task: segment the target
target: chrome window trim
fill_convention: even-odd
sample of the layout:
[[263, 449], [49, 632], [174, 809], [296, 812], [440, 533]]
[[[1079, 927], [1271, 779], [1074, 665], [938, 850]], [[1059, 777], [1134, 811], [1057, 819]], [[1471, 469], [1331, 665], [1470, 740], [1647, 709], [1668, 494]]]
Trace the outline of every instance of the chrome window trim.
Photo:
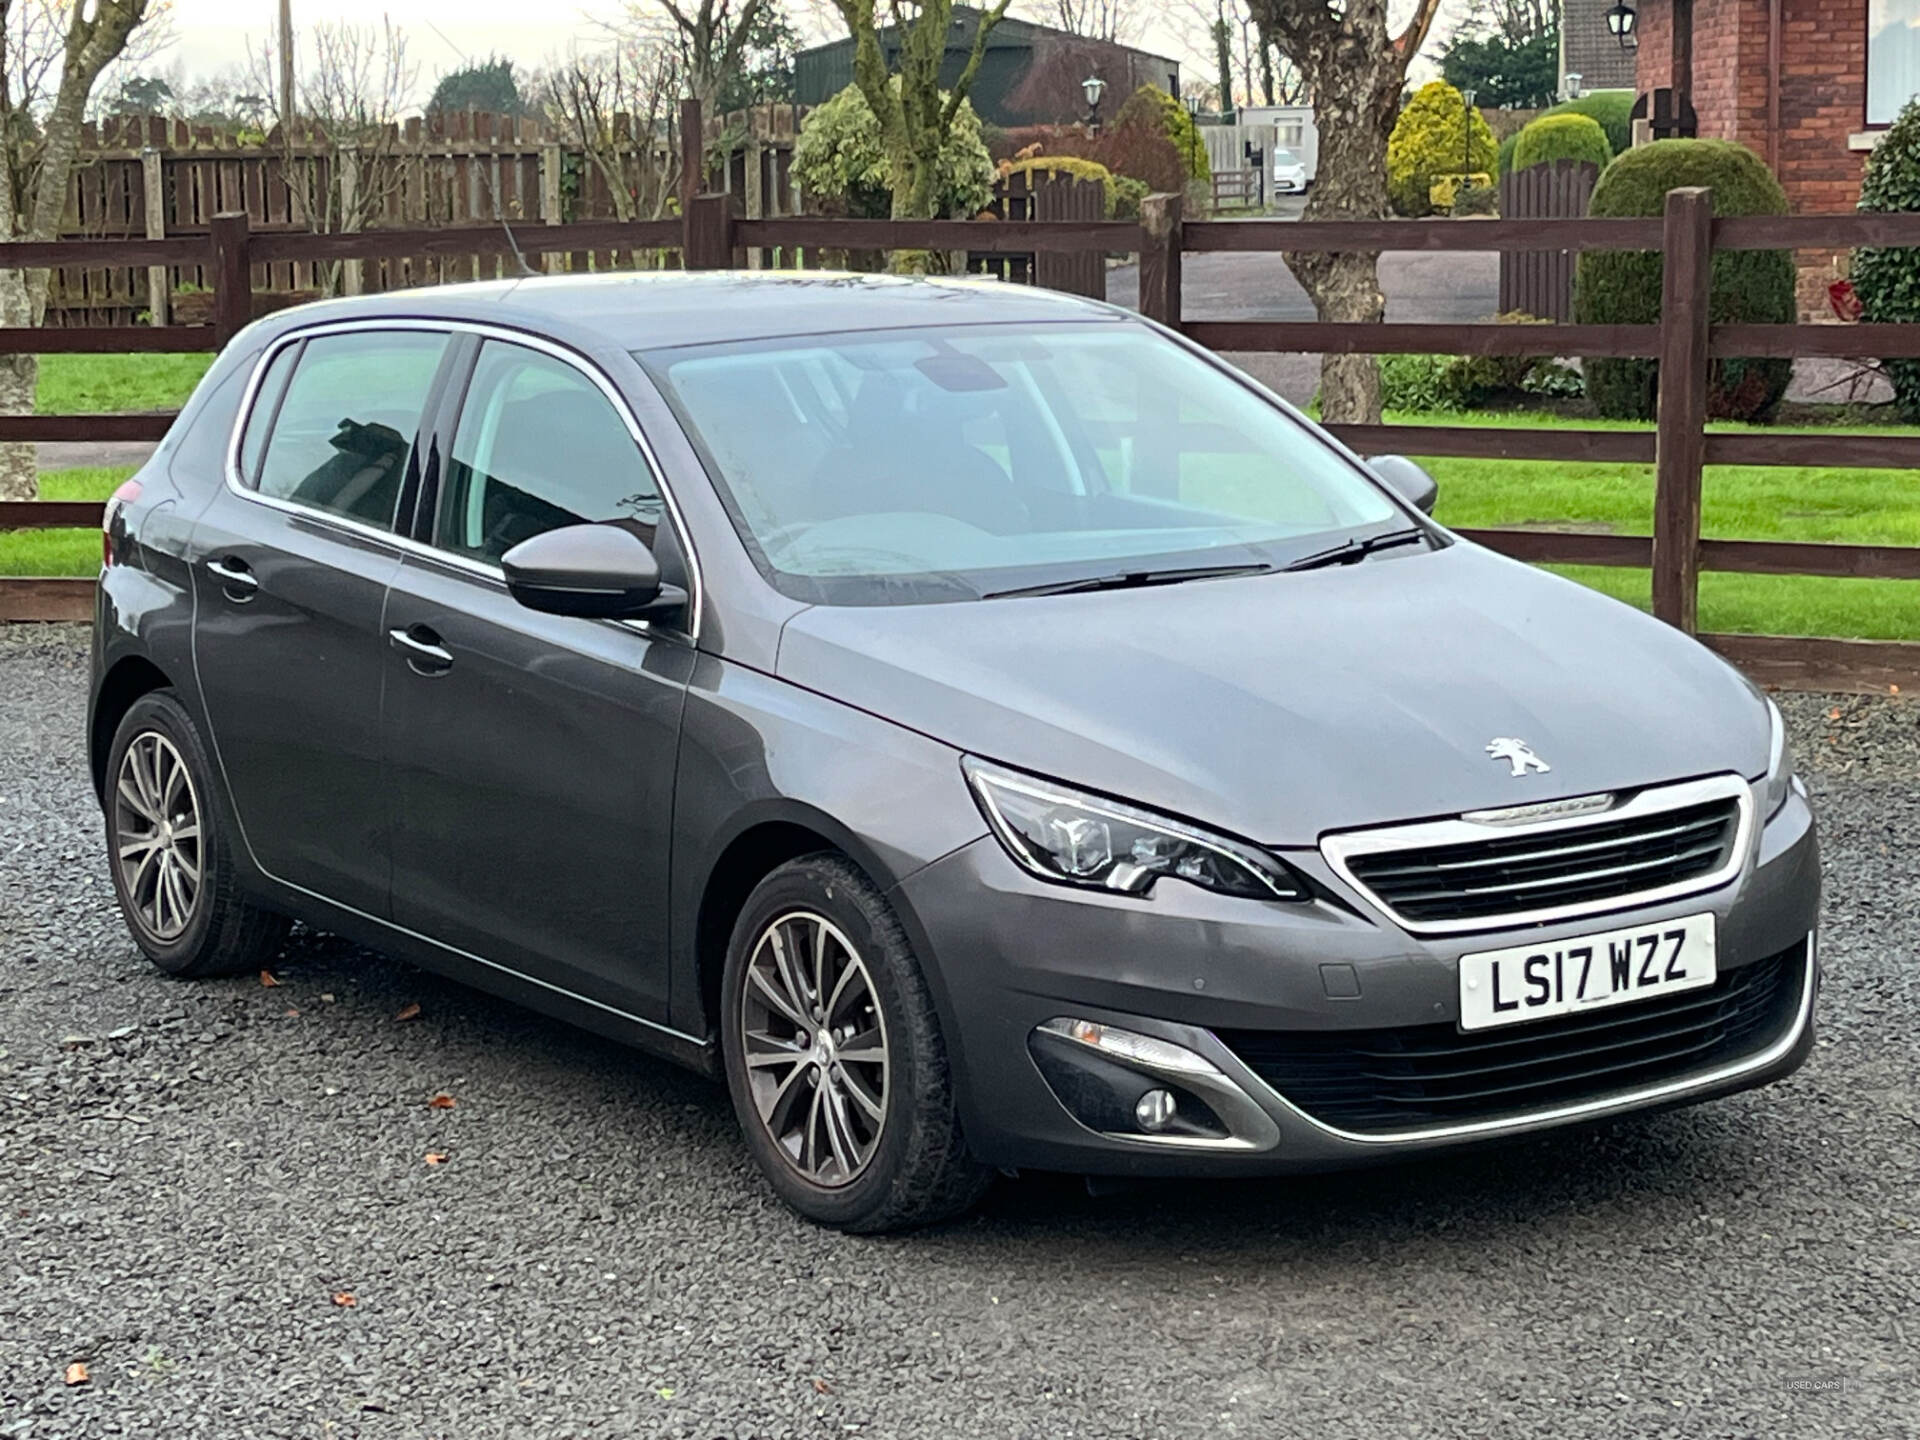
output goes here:
[[1799, 1044], [1809, 1026], [1818, 986], [1817, 930], [1810, 930], [1805, 937], [1802, 991], [1794, 1020], [1773, 1044], [1752, 1055], [1705, 1072], [1571, 1104], [1485, 1120], [1383, 1133], [1352, 1131], [1323, 1122], [1299, 1108], [1235, 1057], [1234, 1063], [1245, 1071], [1252, 1083], [1274, 1099], [1292, 1117], [1326, 1135], [1347, 1142], [1374, 1146], [1403, 1145], [1487, 1136], [1588, 1119], [1680, 1099], [1692, 1092], [1710, 1089], [1777, 1064]]
[[472, 574], [505, 584], [501, 568], [326, 510], [262, 494], [245, 483], [239, 464], [244, 432], [273, 359], [288, 346], [320, 336], [397, 330], [463, 334], [524, 346], [564, 363], [590, 380], [608, 400], [625, 425], [657, 487], [685, 559], [688, 575], [690, 624], [685, 630], [641, 620], [614, 622], [642, 634], [679, 636], [698, 646], [705, 600], [703, 573], [688, 524], [656, 454], [624, 396], [599, 366], [582, 354], [548, 338], [512, 328], [464, 319], [370, 316], [319, 322], [282, 332], [256, 358], [227, 444], [224, 477], [227, 489], [243, 499], [287, 513], [315, 519], [391, 545], [406, 553], [432, 559]]
[[[1644, 906], [1717, 888], [1737, 876], [1751, 857], [1755, 808], [1751, 784], [1738, 775], [1728, 773], [1641, 790], [1625, 803], [1600, 811], [1524, 824], [1492, 824], [1463, 817], [1323, 835], [1318, 848], [1338, 877], [1390, 921], [1411, 933], [1423, 935], [1462, 934], [1558, 921]], [[1420, 921], [1403, 916], [1355, 875], [1350, 864], [1355, 857], [1438, 846], [1566, 833], [1577, 840], [1579, 831], [1598, 825], [1659, 814], [1708, 801], [1734, 799], [1739, 819], [1727, 860], [1710, 873], [1625, 895], [1465, 919]]]

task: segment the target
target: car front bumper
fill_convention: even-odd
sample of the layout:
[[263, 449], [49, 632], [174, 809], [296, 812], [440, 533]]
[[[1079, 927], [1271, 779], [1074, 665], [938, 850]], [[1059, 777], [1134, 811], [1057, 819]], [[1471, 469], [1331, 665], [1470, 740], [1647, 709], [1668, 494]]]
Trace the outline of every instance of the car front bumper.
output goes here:
[[[1119, 897], [1040, 882], [1018, 867], [992, 837], [984, 837], [907, 878], [894, 893], [940, 997], [970, 1148], [985, 1163], [1096, 1174], [1260, 1174], [1339, 1168], [1725, 1095], [1782, 1077], [1801, 1065], [1812, 1045], [1820, 861], [1811, 813], [1798, 791], [1759, 832], [1740, 873], [1714, 890], [1560, 923], [1435, 937], [1414, 935], [1388, 921], [1311, 852], [1286, 857], [1339, 901], [1292, 904], [1243, 902], [1173, 882], [1159, 883], [1150, 899]], [[1316, 1116], [1261, 1078], [1240, 1038], [1255, 1034], [1284, 1052], [1288, 1035], [1457, 1034], [1459, 956], [1476, 951], [1569, 938], [1709, 912], [1716, 918], [1718, 972], [1728, 984], [1776, 973], [1777, 1006], [1739, 1051], [1629, 1074], [1605, 1092], [1457, 1121], [1348, 1128]], [[1176, 1093], [1196, 1093], [1228, 1134], [1122, 1134], [1129, 1126], [1083, 1123], [1089, 1109], [1061, 1075], [1080, 1050], [1043, 1027], [1060, 1020], [1089, 1022], [1168, 1042], [1202, 1061], [1182, 1085], [1179, 1073], [1101, 1059], [1097, 1066], [1130, 1095], [1171, 1075]], [[1626, 1014], [1649, 999], [1600, 1013]]]

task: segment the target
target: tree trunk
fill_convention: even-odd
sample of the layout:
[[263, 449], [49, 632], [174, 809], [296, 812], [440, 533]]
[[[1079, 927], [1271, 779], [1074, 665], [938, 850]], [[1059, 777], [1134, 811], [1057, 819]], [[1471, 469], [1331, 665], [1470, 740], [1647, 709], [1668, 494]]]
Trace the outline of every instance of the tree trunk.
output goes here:
[[[1396, 54], [1349, 41], [1329, 48], [1307, 71], [1320, 138], [1319, 162], [1314, 184], [1303, 213], [1303, 219], [1383, 219], [1389, 214], [1385, 152], [1404, 70]], [[1378, 284], [1378, 252], [1289, 253], [1285, 257], [1291, 271], [1314, 303], [1319, 321], [1377, 323], [1384, 319], [1384, 299]], [[1381, 405], [1378, 361], [1371, 355], [1324, 355], [1319, 406], [1322, 420], [1331, 423], [1380, 423]]]
[[[44, 309], [45, 272], [0, 271], [0, 326], [23, 327], [38, 324]], [[31, 415], [35, 409], [39, 357], [29, 354], [0, 355], [0, 415], [12, 416]], [[0, 442], [0, 500], [30, 501], [39, 499], [37, 448], [32, 442]], [[34, 290], [43, 292], [39, 305], [34, 303]]]

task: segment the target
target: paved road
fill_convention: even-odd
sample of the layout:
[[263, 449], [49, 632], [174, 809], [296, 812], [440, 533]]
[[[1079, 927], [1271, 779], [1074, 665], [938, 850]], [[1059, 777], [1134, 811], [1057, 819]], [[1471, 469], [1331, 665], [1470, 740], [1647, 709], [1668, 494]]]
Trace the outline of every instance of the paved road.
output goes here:
[[299, 934], [274, 975], [192, 985], [162, 978], [134, 953], [113, 911], [80, 753], [85, 637], [73, 629], [13, 627], [0, 647], [0, 1437], [765, 1437], [1606, 1436], [1893, 1436], [1920, 1432], [1914, 1303], [1920, 1292], [1920, 919], [1912, 902], [1920, 848], [1920, 704], [1793, 708], [1823, 814], [1831, 874], [1824, 1037], [1808, 1069], [1777, 1088], [1696, 1109], [1441, 1162], [1285, 1183], [1169, 1184], [1102, 1200], [1054, 1178], [1002, 1184], [977, 1216], [939, 1231], [874, 1242], [816, 1231], [778, 1209], [749, 1168], [721, 1093], [704, 1082], [323, 936]]

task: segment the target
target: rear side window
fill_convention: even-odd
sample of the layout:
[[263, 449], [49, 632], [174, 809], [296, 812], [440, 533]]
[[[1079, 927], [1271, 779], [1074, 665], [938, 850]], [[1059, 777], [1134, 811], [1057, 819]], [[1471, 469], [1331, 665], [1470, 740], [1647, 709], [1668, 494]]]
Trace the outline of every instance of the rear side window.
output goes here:
[[260, 383], [243, 433], [239, 461], [242, 481], [249, 485], [257, 484], [266, 441], [285, 391], [287, 381], [301, 348], [298, 343], [285, 346], [275, 352]]
[[651, 544], [663, 510], [658, 487], [621, 415], [595, 384], [573, 366], [524, 346], [490, 340], [482, 346], [456, 429], [436, 519], [435, 543], [441, 548], [492, 564], [519, 542], [563, 525], [626, 520]]
[[[442, 333], [397, 330], [324, 335], [305, 342], [271, 422], [255, 483], [260, 493], [390, 530], [407, 464], [432, 382], [449, 338]], [[262, 414], [257, 406], [242, 444], [243, 466]], [[274, 376], [270, 373], [261, 395], [269, 397]]]

